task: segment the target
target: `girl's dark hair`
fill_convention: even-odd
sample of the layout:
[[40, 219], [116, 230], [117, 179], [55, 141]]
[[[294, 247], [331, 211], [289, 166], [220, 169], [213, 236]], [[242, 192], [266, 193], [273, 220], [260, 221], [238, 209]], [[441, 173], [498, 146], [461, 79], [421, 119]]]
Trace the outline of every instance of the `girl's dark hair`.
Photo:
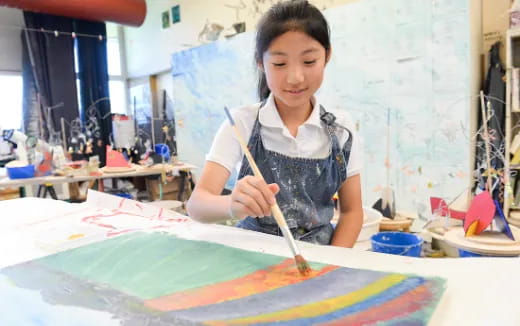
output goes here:
[[[255, 62], [260, 64], [263, 60], [263, 54], [269, 47], [272, 41], [279, 36], [289, 31], [300, 31], [308, 35], [318, 41], [325, 49], [328, 55], [331, 47], [330, 40], [330, 31], [328, 23], [320, 10], [311, 4], [306, 0], [290, 0], [280, 2], [271, 7], [263, 16], [258, 24], [256, 38]], [[266, 99], [270, 93], [264, 72], [259, 70], [258, 95], [261, 101]]]

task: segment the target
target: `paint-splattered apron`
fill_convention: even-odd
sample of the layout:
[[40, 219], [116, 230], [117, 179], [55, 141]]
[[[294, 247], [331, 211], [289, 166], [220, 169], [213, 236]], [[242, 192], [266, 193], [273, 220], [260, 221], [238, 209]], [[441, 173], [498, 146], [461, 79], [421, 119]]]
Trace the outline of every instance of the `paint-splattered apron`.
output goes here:
[[[335, 123], [335, 117], [320, 106], [320, 117], [330, 138], [331, 144], [331, 151], [328, 157], [321, 159], [297, 158], [289, 157], [280, 153], [265, 149], [260, 133], [261, 127], [257, 116], [248, 146], [267, 183], [277, 183], [281, 189], [276, 198], [289, 227], [294, 235], [295, 239], [320, 244], [330, 244], [334, 230], [330, 222], [333, 217], [334, 211], [333, 196], [346, 179], [347, 169], [352, 143], [352, 134], [348, 129], [349, 135], [343, 152], [335, 132], [336, 128], [345, 128]], [[261, 218], [247, 217], [237, 223], [237, 227], [277, 235], [282, 235], [272, 215]], [[238, 178], [254, 174], [244, 156]]]

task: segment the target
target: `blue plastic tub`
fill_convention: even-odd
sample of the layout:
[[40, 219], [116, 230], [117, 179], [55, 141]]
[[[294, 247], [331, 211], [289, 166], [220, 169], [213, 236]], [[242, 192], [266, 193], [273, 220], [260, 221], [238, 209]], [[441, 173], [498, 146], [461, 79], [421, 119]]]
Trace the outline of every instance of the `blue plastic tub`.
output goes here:
[[170, 159], [170, 152], [169, 148], [166, 144], [160, 143], [155, 145], [155, 152], [159, 155], [163, 156], [164, 159], [167, 163]]
[[30, 178], [34, 177], [35, 173], [35, 166], [33, 165], [26, 165], [28, 166], [18, 167], [7, 167], [7, 173], [9, 178], [12, 179], [19, 179]]
[[473, 252], [467, 251], [459, 248], [458, 247], [459, 257], [463, 258], [476, 257], [506, 257], [504, 258], [511, 257], [517, 257], [515, 256], [507, 256], [493, 255], [489, 255], [481, 254]]
[[458, 250], [459, 254], [459, 257], [463, 258], [464, 257], [484, 257], [483, 255], [476, 253], [464, 250], [459, 248]]
[[116, 193], [113, 195], [117, 195], [116, 196], [128, 199], [132, 199], [132, 195], [128, 193]]
[[423, 239], [415, 234], [400, 232], [379, 232], [371, 237], [372, 250], [375, 252], [397, 255], [416, 257], [420, 257], [422, 247]]

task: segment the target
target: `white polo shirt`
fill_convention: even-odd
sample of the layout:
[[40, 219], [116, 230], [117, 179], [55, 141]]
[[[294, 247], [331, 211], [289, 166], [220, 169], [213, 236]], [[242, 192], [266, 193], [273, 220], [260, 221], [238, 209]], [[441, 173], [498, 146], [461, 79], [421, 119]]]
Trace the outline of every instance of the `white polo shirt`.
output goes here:
[[[293, 137], [283, 122], [276, 107], [272, 93], [258, 113], [260, 103], [231, 110], [231, 114], [242, 136], [247, 144], [251, 135], [257, 115], [261, 126], [261, 135], [264, 147], [268, 150], [280, 153], [290, 157], [309, 158], [325, 158], [330, 154], [331, 148], [330, 136], [320, 119], [320, 106], [318, 100], [313, 98], [314, 105], [310, 117], [298, 129], [297, 136]], [[244, 154], [229, 122], [226, 120], [221, 126], [216, 135], [209, 153], [206, 159], [224, 166], [232, 174], [234, 169], [240, 169]], [[323, 107], [329, 112], [333, 113], [336, 117], [336, 122], [350, 130], [354, 137], [349, 161], [347, 169], [347, 177], [359, 174], [362, 168], [362, 160], [360, 150], [360, 140], [355, 132], [355, 128], [351, 120], [345, 112], [333, 111]], [[348, 132], [340, 128], [336, 128], [336, 134], [342, 149], [349, 136]]]

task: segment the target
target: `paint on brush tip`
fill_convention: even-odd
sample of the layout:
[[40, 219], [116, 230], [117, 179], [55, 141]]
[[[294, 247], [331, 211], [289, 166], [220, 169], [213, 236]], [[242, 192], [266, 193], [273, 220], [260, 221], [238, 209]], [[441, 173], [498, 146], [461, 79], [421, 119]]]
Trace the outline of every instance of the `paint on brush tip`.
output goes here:
[[307, 261], [300, 255], [296, 255], [295, 258], [296, 264], [299, 271], [302, 276], [306, 276], [309, 275], [312, 270], [309, 265]]
[[228, 108], [226, 107], [224, 107], [225, 112], [230, 123], [230, 124], [234, 126], [235, 124], [234, 120], [231, 115]]

